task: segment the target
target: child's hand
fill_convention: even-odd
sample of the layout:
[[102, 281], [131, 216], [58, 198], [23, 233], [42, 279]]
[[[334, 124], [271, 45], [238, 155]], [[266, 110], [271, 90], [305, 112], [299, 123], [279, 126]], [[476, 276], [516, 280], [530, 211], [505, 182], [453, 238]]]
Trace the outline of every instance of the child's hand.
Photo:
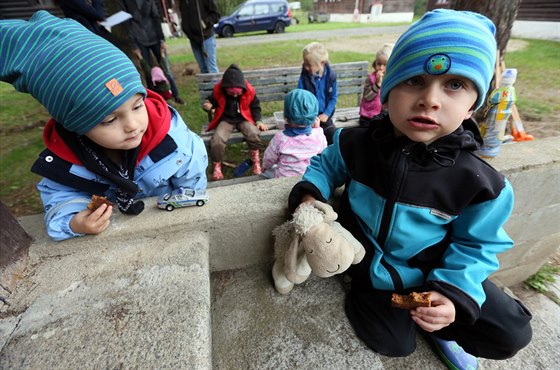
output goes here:
[[202, 105], [203, 110], [207, 111], [207, 112], [212, 110], [212, 105], [209, 100], [205, 100], [203, 104]]
[[305, 203], [309, 204], [313, 203], [316, 199], [312, 196], [308, 194], [307, 194], [302, 197], [302, 201], [300, 205]]
[[257, 122], [256, 124], [257, 128], [261, 131], [267, 131], [269, 130], [268, 126], [261, 122]]
[[323, 122], [327, 122], [329, 117], [326, 114], [322, 113], [318, 116], [318, 117], [320, 121], [320, 122], [325, 123]]
[[376, 73], [376, 84], [380, 87], [384, 76], [384, 71], [380, 70], [377, 70]]
[[71, 229], [76, 233], [83, 234], [98, 234], [104, 231], [109, 225], [113, 207], [105, 204], [102, 204], [98, 209], [92, 212], [88, 208], [78, 213], [71, 219], [70, 224]]
[[312, 124], [312, 128], [319, 128], [320, 126], [320, 121], [319, 117], [316, 117], [314, 123]]
[[431, 297], [432, 307], [420, 307], [410, 310], [412, 320], [425, 331], [430, 332], [436, 331], [448, 326], [455, 321], [456, 311], [453, 302], [443, 295], [435, 291], [431, 291]]

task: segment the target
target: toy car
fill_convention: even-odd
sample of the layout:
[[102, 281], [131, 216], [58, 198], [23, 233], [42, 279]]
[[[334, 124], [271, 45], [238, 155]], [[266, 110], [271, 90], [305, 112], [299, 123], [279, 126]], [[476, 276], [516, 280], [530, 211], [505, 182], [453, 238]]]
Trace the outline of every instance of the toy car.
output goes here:
[[197, 191], [180, 187], [180, 188], [173, 191], [171, 193], [167, 193], [157, 198], [157, 207], [168, 211], [172, 211], [176, 208], [191, 206], [195, 205], [200, 207], [204, 205], [209, 201], [209, 197], [205, 191]]

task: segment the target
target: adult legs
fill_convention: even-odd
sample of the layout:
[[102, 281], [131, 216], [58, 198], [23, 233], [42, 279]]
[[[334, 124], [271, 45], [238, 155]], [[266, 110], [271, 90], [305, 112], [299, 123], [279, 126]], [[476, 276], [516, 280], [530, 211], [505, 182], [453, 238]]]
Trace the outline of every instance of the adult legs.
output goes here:
[[217, 62], [216, 47], [216, 42], [215, 35], [213, 35], [207, 39], [203, 41], [205, 54], [203, 54], [205, 57], [205, 63], [209, 73], [218, 73], [219, 71]]
[[212, 36], [206, 40], [201, 44], [190, 40], [191, 47], [196, 60], [202, 73], [215, 73], [220, 72], [217, 65], [216, 54], [216, 47], [215, 36]]

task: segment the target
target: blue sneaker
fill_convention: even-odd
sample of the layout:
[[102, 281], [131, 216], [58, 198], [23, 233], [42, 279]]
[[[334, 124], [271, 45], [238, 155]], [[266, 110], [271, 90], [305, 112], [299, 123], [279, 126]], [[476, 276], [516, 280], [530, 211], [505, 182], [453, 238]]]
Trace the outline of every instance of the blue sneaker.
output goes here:
[[429, 334], [429, 336], [434, 345], [436, 352], [449, 369], [454, 370], [476, 370], [478, 366], [478, 362], [476, 357], [466, 352], [454, 341], [445, 341]]

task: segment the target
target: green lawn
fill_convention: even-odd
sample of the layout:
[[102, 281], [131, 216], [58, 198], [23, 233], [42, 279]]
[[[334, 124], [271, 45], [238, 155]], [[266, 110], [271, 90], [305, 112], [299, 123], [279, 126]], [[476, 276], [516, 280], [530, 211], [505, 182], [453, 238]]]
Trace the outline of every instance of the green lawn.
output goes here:
[[[22, 215], [42, 212], [38, 195], [34, 187], [40, 178], [30, 172], [31, 166], [43, 148], [41, 136], [42, 132], [37, 123], [48, 119], [48, 113], [29, 95], [16, 92], [11, 85], [0, 83], [0, 200], [10, 208], [15, 215]], [[519, 51], [509, 52], [506, 56], [506, 66], [518, 68], [518, 78], [516, 84], [518, 99], [518, 107], [524, 119], [557, 122], [560, 109], [560, 98], [557, 92], [560, 81], [558, 70], [560, 50], [560, 42], [527, 40], [527, 46]], [[233, 61], [241, 61], [244, 69], [301, 65], [301, 50], [308, 43], [315, 40], [302, 39], [268, 44], [250, 44], [232, 47], [220, 47], [218, 58], [222, 71]], [[183, 46], [189, 43], [184, 39], [168, 40], [171, 61], [182, 96], [188, 104], [177, 108], [193, 132], [199, 132], [207, 117], [200, 107], [199, 98], [194, 76], [183, 76], [184, 67], [195, 62], [190, 49]], [[330, 59], [334, 63], [372, 59], [371, 52], [361, 51], [330, 51]], [[248, 156], [246, 145], [241, 144], [228, 147], [226, 161], [235, 163], [239, 163]], [[325, 27], [342, 27], [342, 24], [327, 23], [310, 25], [302, 24], [288, 28], [288, 33], [309, 28], [318, 29]], [[267, 116], [282, 108], [280, 104], [263, 104], [263, 113]], [[355, 99], [341, 99], [339, 107], [355, 105]], [[225, 176], [231, 176], [231, 169], [226, 169]], [[181, 53], [174, 53], [173, 50], [187, 50]], [[361, 26], [354, 24], [344, 24], [344, 26]]]

